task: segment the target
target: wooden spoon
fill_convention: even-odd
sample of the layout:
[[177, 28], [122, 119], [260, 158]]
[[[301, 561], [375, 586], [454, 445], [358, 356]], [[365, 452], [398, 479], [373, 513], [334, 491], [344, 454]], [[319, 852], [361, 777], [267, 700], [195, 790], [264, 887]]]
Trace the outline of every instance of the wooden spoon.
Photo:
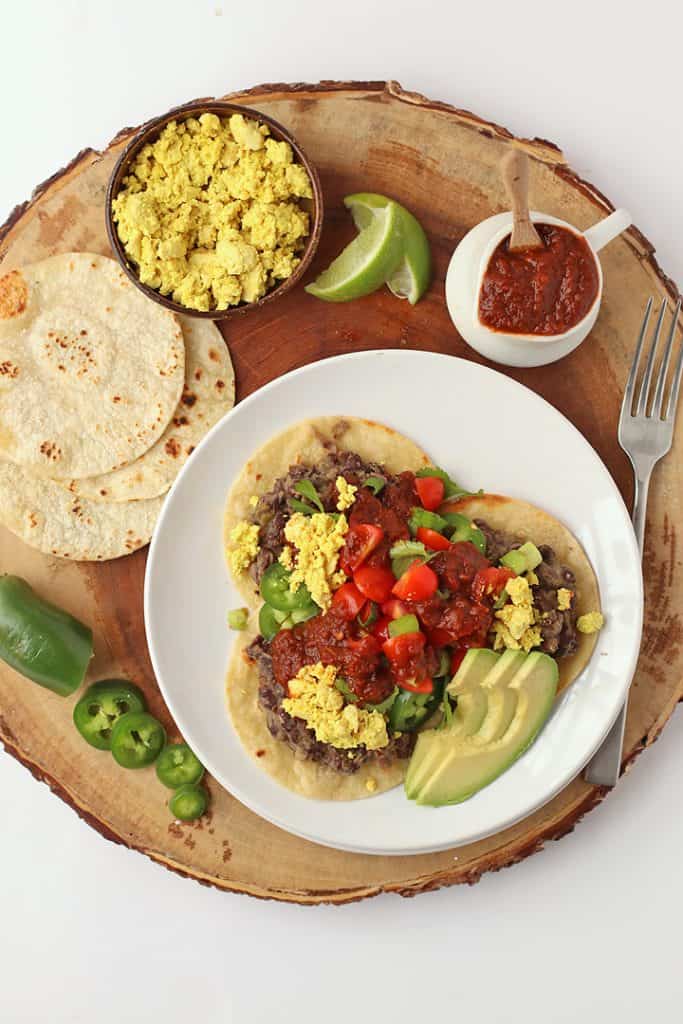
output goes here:
[[513, 216], [513, 225], [508, 249], [513, 252], [529, 249], [543, 248], [544, 244], [530, 219], [528, 197], [529, 172], [527, 155], [521, 149], [511, 148], [505, 155], [501, 162], [502, 177], [511, 203]]

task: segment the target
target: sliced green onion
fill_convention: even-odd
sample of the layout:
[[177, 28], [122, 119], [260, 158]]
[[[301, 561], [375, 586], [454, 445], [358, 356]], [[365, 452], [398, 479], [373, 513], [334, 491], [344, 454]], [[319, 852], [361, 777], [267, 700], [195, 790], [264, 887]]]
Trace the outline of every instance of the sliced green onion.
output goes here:
[[249, 610], [245, 607], [229, 610], [227, 618], [229, 628], [233, 630], [242, 631], [246, 629], [248, 622]]
[[391, 638], [403, 634], [416, 633], [420, 631], [419, 623], [417, 617], [413, 614], [406, 614], [391, 621], [388, 626], [388, 632]]

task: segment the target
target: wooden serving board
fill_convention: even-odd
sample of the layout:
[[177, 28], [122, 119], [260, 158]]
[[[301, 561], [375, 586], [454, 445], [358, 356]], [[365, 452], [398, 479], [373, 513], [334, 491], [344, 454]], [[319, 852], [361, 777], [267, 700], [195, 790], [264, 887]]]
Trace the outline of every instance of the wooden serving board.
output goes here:
[[[321, 246], [310, 276], [317, 274], [354, 233], [341, 198], [353, 191], [370, 190], [394, 196], [415, 212], [429, 235], [435, 260], [435, 280], [426, 298], [413, 309], [384, 291], [343, 306], [321, 303], [298, 289], [280, 301], [232, 320], [224, 330], [236, 366], [238, 399], [296, 366], [339, 353], [377, 347], [404, 347], [443, 352], [482, 362], [455, 333], [444, 304], [444, 276], [453, 247], [472, 225], [505, 207], [498, 163], [510, 133], [477, 117], [403, 90], [394, 82], [262, 86], [233, 98], [274, 116], [293, 132], [320, 170], [327, 210]], [[126, 772], [82, 742], [71, 723], [72, 702], [24, 681], [0, 662], [0, 736], [6, 748], [104, 836], [142, 852], [175, 871], [223, 889], [302, 903], [347, 902], [388, 890], [410, 895], [444, 885], [478, 880], [482, 873], [512, 864], [571, 830], [580, 818], [603, 799], [606, 792], [577, 779], [536, 814], [496, 836], [442, 854], [387, 858], [342, 853], [297, 839], [263, 821], [209, 779], [212, 801], [210, 816], [193, 825], [172, 823], [153, 771]], [[631, 471], [616, 438], [621, 394], [647, 296], [674, 297], [677, 289], [658, 268], [651, 244], [634, 228], [601, 253], [605, 276], [604, 302], [599, 321], [586, 343], [559, 364], [538, 369], [505, 371], [545, 397], [575, 423], [606, 463], [628, 503], [631, 499]], [[625, 768], [658, 736], [683, 692], [683, 584], [677, 538], [683, 495], [681, 448], [682, 416], [673, 454], [656, 470], [651, 491], [647, 532], [645, 625], [641, 657], [630, 701], [624, 759]], [[145, 641], [142, 601], [145, 551], [105, 564], [71, 564], [39, 555], [4, 531], [0, 532], [0, 569], [25, 576], [39, 591], [94, 626], [97, 652], [90, 677], [121, 674], [143, 685], [152, 711], [177, 736], [154, 679]], [[104, 225], [104, 193], [109, 174], [132, 129], [125, 129], [102, 154], [88, 149], [36, 190], [31, 200], [16, 209], [0, 232], [0, 273], [63, 250], [109, 252]], [[540, 140], [522, 142], [531, 158], [531, 205], [585, 229], [613, 208], [607, 199], [573, 172], [556, 146]], [[552, 438], [538, 438], [538, 461], [552, 456]], [[482, 395], [482, 416], [490, 413]]]

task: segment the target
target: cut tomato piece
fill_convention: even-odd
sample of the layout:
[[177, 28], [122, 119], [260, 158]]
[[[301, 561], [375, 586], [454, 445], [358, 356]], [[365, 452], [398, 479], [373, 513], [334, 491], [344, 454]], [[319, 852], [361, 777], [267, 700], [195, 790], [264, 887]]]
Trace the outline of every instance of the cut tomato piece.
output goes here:
[[382, 644], [382, 650], [391, 663], [399, 667], [404, 666], [420, 654], [426, 643], [426, 637], [419, 631], [414, 633], [406, 633], [391, 637]]
[[363, 566], [354, 573], [354, 582], [359, 591], [368, 599], [381, 604], [390, 597], [395, 580], [392, 572], [388, 569], [372, 566]]
[[445, 490], [443, 481], [437, 477], [419, 477], [415, 479], [415, 486], [421, 502], [424, 508], [434, 512], [443, 502]]
[[397, 597], [406, 601], [422, 601], [432, 596], [438, 588], [438, 579], [435, 573], [428, 565], [415, 561], [394, 585], [391, 592]]
[[379, 545], [384, 537], [384, 531], [380, 526], [363, 523], [356, 523], [350, 527], [347, 533], [345, 545], [340, 557], [340, 567], [349, 577], [365, 562], [368, 557]]
[[382, 604], [382, 613], [390, 619], [397, 619], [409, 613], [410, 610], [407, 604], [397, 598], [391, 598]]
[[454, 649], [451, 656], [450, 667], [451, 675], [455, 675], [457, 672], [465, 656], [466, 652], [465, 648]]
[[398, 684], [400, 688], [413, 692], [418, 693], [428, 694], [433, 692], [433, 680], [427, 676], [426, 678], [419, 680], [399, 680]]
[[509, 580], [517, 575], [509, 568], [492, 566], [477, 572], [472, 583], [471, 592], [474, 599], [480, 602], [483, 597], [497, 598], [500, 594]]
[[389, 639], [388, 627], [392, 619], [385, 615], [377, 620], [371, 630], [372, 635], [382, 644]]
[[448, 550], [451, 545], [449, 540], [441, 534], [434, 530], [427, 527], [418, 527], [416, 535], [417, 540], [423, 543], [429, 549], [437, 551], [441, 551]]
[[366, 604], [366, 598], [352, 582], [347, 582], [342, 585], [334, 594], [332, 601], [332, 607], [338, 610], [344, 619], [349, 621], [355, 618]]

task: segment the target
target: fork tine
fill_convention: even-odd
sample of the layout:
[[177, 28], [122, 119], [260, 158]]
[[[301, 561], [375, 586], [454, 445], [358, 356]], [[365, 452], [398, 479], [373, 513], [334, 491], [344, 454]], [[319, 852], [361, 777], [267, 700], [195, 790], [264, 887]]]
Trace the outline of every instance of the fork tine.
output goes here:
[[634, 355], [625, 389], [621, 412], [621, 416], [630, 416], [632, 407], [635, 384], [638, 366], [653, 304], [653, 298], [649, 297], [641, 326]]
[[676, 363], [665, 419], [673, 424], [675, 420], [676, 410], [678, 397], [681, 381], [683, 374], [683, 344], [682, 344]]
[[652, 416], [656, 418], [661, 417], [666, 380], [679, 316], [681, 309], [681, 299], [679, 298], [673, 313], [673, 317], [666, 344], [658, 376], [652, 410]]
[[652, 375], [656, 351], [666, 308], [666, 300], [663, 300], [660, 309], [656, 324], [653, 338], [647, 359], [642, 381], [638, 400], [635, 412], [635, 416], [640, 416], [645, 414], [646, 410]]

